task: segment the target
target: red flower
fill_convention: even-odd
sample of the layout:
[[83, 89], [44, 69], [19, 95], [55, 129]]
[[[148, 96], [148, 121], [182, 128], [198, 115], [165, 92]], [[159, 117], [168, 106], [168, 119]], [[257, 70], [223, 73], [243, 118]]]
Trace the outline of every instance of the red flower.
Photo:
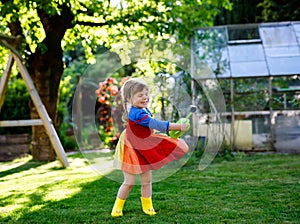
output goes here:
[[102, 103], [103, 104], [104, 104], [106, 100], [104, 96], [100, 96], [99, 98], [98, 96], [98, 102]]
[[115, 78], [111, 78], [111, 77], [107, 79], [107, 83], [110, 84], [118, 84], [117, 80]]
[[117, 95], [119, 90], [118, 91], [118, 87], [114, 85], [110, 85], [107, 89], [109, 91], [112, 96], [116, 96]]
[[101, 105], [99, 107], [98, 113], [100, 125], [101, 135], [104, 135], [106, 140], [108, 138], [112, 139], [114, 133], [112, 132], [114, 128], [112, 124], [113, 124], [113, 119], [111, 115], [115, 113], [116, 109], [115, 107], [122, 107], [120, 97], [119, 95], [118, 97], [119, 89], [129, 78], [122, 78], [121, 82], [119, 84], [118, 81], [114, 78], [109, 77], [111, 78], [107, 78], [104, 82], [99, 82], [99, 88], [95, 91], [95, 95], [97, 96], [98, 101]]
[[97, 96], [98, 98], [100, 95], [100, 89], [97, 89], [95, 92], [95, 93]]

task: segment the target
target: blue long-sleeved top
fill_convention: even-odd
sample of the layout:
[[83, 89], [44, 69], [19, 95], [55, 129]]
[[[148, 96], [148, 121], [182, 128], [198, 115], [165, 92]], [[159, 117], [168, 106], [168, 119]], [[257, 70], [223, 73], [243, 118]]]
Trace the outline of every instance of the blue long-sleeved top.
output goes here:
[[162, 121], [152, 118], [152, 114], [148, 108], [142, 109], [134, 107], [131, 107], [127, 118], [134, 122], [145, 127], [148, 127], [152, 129], [155, 129], [161, 132], [165, 132], [168, 131], [170, 123], [169, 121]]

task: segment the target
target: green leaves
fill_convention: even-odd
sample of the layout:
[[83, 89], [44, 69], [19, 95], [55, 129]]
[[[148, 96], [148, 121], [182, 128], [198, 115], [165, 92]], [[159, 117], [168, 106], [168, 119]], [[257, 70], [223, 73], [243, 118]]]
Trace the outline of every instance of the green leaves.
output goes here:
[[[139, 1], [135, 0], [123, 1], [116, 5], [109, 4], [109, 1], [85, 0], [76, 1], [74, 0], [58, 0], [54, 1], [46, 0], [25, 1], [15, 0], [0, 4], [1, 9], [0, 16], [2, 18], [1, 23], [0, 32], [8, 33], [9, 24], [13, 21], [19, 21], [27, 43], [33, 53], [36, 48], [45, 38], [45, 26], [50, 25], [55, 18], [54, 15], [59, 15], [63, 14], [62, 5], [68, 6], [74, 16], [73, 25], [75, 26], [67, 32], [64, 38], [63, 47], [68, 48], [76, 44], [81, 40], [86, 48], [87, 55], [90, 55], [95, 47], [104, 43], [108, 48], [113, 43], [126, 41], [140, 38], [161, 36], [168, 40], [172, 34], [178, 42], [188, 43], [194, 28], [205, 25], [212, 25], [213, 18], [220, 7], [229, 8], [231, 3], [227, 0], [211, 1], [210, 0], [200, 1], [192, 1], [188, 0], [180, 1]], [[37, 13], [39, 11], [48, 14], [49, 21], [44, 22], [44, 28], [41, 24], [41, 15]]]

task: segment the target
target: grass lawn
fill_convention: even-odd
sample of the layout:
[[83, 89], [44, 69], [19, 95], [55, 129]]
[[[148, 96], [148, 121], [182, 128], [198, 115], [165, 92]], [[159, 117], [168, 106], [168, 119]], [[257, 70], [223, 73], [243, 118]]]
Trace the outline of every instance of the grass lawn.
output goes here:
[[197, 223], [300, 223], [300, 155], [269, 155], [237, 156], [231, 161], [217, 160], [202, 172], [197, 170], [197, 163], [191, 162], [172, 176], [160, 182], [153, 184], [153, 202], [158, 214], [152, 218], [142, 213], [139, 199], [140, 195], [140, 187], [136, 185], [125, 204], [124, 216], [119, 218], [111, 218], [110, 213], [115, 197], [120, 184], [104, 177], [94, 172], [80, 154], [68, 157], [70, 164], [70, 168], [62, 169], [59, 162], [43, 163], [32, 161], [30, 156], [10, 162], [0, 163], [0, 223], [94, 223], [181, 223], [186, 224]]

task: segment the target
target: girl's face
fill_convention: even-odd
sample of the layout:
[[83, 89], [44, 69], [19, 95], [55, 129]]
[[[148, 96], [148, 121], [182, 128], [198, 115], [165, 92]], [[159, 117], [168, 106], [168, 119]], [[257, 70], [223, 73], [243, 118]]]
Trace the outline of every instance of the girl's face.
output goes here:
[[149, 93], [147, 88], [144, 88], [142, 91], [135, 93], [131, 99], [131, 102], [134, 107], [142, 109], [142, 108], [146, 108], [148, 106], [149, 98]]

